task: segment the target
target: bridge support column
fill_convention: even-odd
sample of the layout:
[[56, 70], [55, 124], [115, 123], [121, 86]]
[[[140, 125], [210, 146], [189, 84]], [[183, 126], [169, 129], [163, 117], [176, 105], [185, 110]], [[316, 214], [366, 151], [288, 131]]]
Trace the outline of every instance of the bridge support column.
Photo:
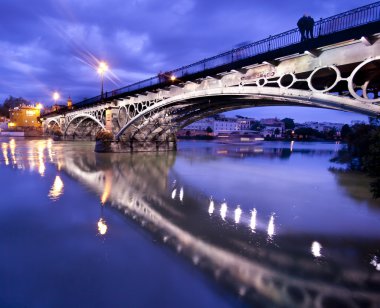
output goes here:
[[176, 141], [148, 141], [150, 142], [130, 141], [126, 142], [120, 141], [103, 141], [101, 142], [97, 141], [95, 148], [95, 152], [121, 153], [144, 152], [159, 152], [176, 151], [177, 147]]
[[119, 127], [117, 119], [118, 114], [118, 110], [117, 108], [109, 107], [110, 108], [106, 109], [105, 122], [105, 128], [109, 131], [116, 135], [120, 128]]
[[63, 116], [59, 118], [59, 124], [61, 131], [65, 131], [64, 130], [66, 126], [66, 118]]

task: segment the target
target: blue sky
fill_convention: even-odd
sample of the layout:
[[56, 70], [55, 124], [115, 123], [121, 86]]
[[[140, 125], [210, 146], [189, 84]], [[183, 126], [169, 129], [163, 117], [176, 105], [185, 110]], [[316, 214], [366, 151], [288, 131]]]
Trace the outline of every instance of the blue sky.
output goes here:
[[[298, 18], [306, 12], [318, 19], [373, 2], [371, 1], [347, 0], [297, 0], [291, 1], [205, 0], [106, 0], [1, 0], [2, 15], [0, 31], [0, 51], [1, 55], [0, 68], [0, 102], [10, 95], [21, 96], [34, 102], [40, 101], [49, 106], [52, 102], [52, 93], [57, 90], [62, 96], [61, 104], [70, 95], [74, 102], [100, 94], [100, 79], [96, 72], [97, 61], [103, 60], [107, 62], [111, 69], [105, 81], [105, 90], [111, 90], [156, 75], [160, 70], [165, 71], [208, 57], [232, 48], [241, 42], [258, 40], [295, 27]], [[348, 123], [352, 119], [367, 119], [364, 116], [333, 111], [298, 108], [275, 107], [244, 111], [240, 110], [235, 113], [251, 115], [262, 114], [282, 117], [285, 114], [299, 121], [303, 118], [327, 117], [341, 119]]]

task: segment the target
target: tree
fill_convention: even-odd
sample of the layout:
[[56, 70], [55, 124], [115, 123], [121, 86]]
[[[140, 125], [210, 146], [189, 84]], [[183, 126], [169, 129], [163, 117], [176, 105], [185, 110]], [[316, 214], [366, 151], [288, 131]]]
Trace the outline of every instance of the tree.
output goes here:
[[307, 127], [302, 127], [295, 130], [295, 134], [304, 136], [304, 138], [314, 137], [318, 137], [319, 138], [323, 137], [323, 134], [322, 134], [317, 130]]
[[364, 171], [373, 178], [371, 184], [371, 190], [374, 198], [380, 198], [380, 127], [378, 126], [363, 124], [356, 124], [350, 128], [350, 132], [346, 127], [347, 133], [346, 137], [348, 148], [348, 155], [342, 151], [340, 152], [335, 160], [345, 163], [349, 163], [351, 168]]
[[345, 141], [352, 132], [352, 130], [349, 125], [345, 124], [345, 126], [344, 124], [341, 130], [341, 138]]
[[295, 128], [295, 124], [293, 119], [289, 118], [285, 118], [280, 121], [283, 122], [285, 125], [285, 129], [293, 129]]
[[209, 126], [206, 128], [206, 132], [209, 133], [213, 133], [213, 129]]
[[260, 122], [261, 121], [254, 121], [250, 123], [252, 124], [251, 125], [250, 129], [255, 131], [259, 131], [262, 130], [263, 126]]
[[378, 118], [373, 117], [369, 117], [368, 120], [369, 120], [369, 124], [373, 126], [380, 126], [380, 119]]
[[278, 128], [276, 128], [274, 132], [275, 136], [276, 136], [280, 134], [280, 129]]
[[25, 99], [21, 97], [17, 98], [15, 97], [9, 96], [0, 107], [0, 115], [3, 116], [10, 118], [9, 117], [9, 109], [12, 109], [21, 105], [26, 105], [31, 103]]

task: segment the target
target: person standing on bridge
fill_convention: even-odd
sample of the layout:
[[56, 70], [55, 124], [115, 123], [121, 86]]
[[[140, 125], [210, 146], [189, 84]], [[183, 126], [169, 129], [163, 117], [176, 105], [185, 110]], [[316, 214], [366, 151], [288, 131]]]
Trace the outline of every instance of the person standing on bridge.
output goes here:
[[313, 33], [315, 21], [310, 15], [306, 17], [306, 38], [309, 39], [313, 39], [314, 37], [314, 33]]
[[300, 35], [301, 33], [301, 42], [305, 41], [306, 39], [305, 32], [306, 34], [307, 20], [307, 16], [305, 13], [304, 16], [303, 16], [298, 20], [297, 25], [299, 29]]

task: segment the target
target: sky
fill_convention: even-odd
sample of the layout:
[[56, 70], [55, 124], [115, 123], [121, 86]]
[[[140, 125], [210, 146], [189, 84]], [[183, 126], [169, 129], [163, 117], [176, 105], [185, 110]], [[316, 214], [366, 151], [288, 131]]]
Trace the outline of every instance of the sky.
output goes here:
[[[160, 71], [166, 71], [201, 60], [232, 48], [242, 42], [252, 42], [296, 27], [297, 20], [305, 13], [312, 15], [315, 20], [326, 17], [370, 3], [375, 1], [345, 0], [298, 0], [288, 1], [268, 0], [264, 1], [250, 0], [63, 0], [1, 0], [0, 41], [0, 104], [9, 96], [22, 97], [33, 102], [42, 102], [46, 105], [53, 105], [52, 94], [56, 90], [62, 95], [59, 103], [64, 104], [69, 96], [73, 99], [74, 103], [100, 94], [100, 78], [96, 71], [99, 61], [106, 61], [111, 69], [105, 77], [104, 88], [108, 91], [154, 76]], [[348, 123], [352, 120], [367, 120], [366, 116], [350, 113], [310, 108], [292, 107], [267, 107], [235, 111], [231, 114], [241, 114], [258, 118], [275, 116], [295, 118], [299, 122], [303, 120], [324, 120]]]

